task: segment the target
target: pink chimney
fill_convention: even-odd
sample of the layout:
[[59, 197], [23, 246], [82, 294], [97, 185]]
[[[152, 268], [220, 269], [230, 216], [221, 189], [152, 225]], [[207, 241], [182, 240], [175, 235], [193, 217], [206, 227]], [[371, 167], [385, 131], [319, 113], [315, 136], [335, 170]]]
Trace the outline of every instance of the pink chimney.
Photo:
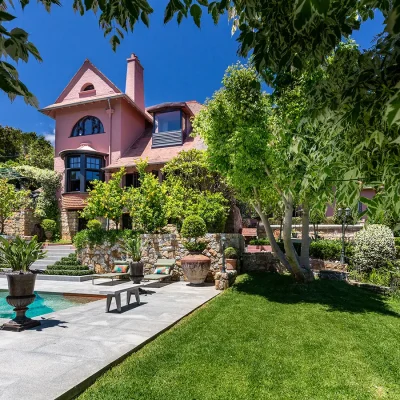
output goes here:
[[125, 93], [131, 98], [140, 109], [145, 110], [144, 97], [144, 69], [141, 64], [137, 56], [133, 52], [127, 60], [127, 64], [126, 85]]

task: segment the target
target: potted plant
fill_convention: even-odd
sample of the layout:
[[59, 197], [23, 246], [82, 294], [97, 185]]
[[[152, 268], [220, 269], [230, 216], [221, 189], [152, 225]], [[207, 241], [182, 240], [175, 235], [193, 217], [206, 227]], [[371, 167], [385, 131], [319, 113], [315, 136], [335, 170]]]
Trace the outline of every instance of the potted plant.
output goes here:
[[293, 229], [291, 233], [292, 238], [297, 238], [298, 236], [298, 232], [297, 232]]
[[129, 263], [130, 266], [129, 271], [129, 276], [132, 282], [136, 284], [140, 283], [144, 276], [144, 266], [141, 261], [141, 239], [140, 234], [136, 234], [131, 238], [126, 239], [123, 244], [122, 247], [126, 254], [131, 260]]
[[44, 230], [47, 241], [50, 241], [52, 238], [57, 228], [57, 222], [51, 219], [44, 219], [41, 223], [41, 225]]
[[181, 232], [181, 236], [185, 238], [184, 246], [189, 251], [188, 255], [182, 258], [181, 263], [182, 268], [187, 279], [192, 285], [202, 285], [206, 278], [210, 268], [211, 262], [210, 258], [202, 254], [202, 253], [206, 247], [206, 243], [198, 240], [198, 238], [204, 236], [207, 231], [206, 225], [204, 221], [200, 216], [194, 215], [186, 217], [182, 225]]
[[226, 267], [227, 270], [236, 270], [237, 264], [237, 252], [235, 248], [231, 247], [227, 247], [224, 252]]
[[3, 325], [1, 329], [5, 330], [20, 331], [40, 325], [39, 321], [30, 319], [25, 315], [27, 308], [35, 299], [34, 289], [36, 278], [36, 274], [32, 273], [29, 268], [36, 260], [44, 258], [46, 252], [42, 251], [40, 242], [39, 244], [35, 235], [32, 240], [28, 242], [17, 236], [14, 240], [10, 241], [0, 237], [0, 263], [14, 272], [7, 273], [9, 294], [5, 300], [13, 307], [16, 313], [16, 317]]

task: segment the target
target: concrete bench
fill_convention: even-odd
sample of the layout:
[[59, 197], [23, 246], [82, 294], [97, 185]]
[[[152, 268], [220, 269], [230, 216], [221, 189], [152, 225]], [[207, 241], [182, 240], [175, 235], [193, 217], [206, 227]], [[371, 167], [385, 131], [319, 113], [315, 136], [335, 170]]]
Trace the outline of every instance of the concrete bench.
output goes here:
[[130, 303], [131, 298], [132, 294], [134, 294], [136, 299], [136, 303], [140, 306], [140, 294], [139, 289], [145, 285], [141, 284], [139, 285], [135, 285], [135, 286], [122, 289], [113, 291], [101, 291], [100, 294], [104, 294], [107, 296], [106, 303], [106, 312], [109, 312], [110, 310], [112, 299], [115, 298], [117, 310], [119, 312], [121, 312], [122, 308], [121, 301], [121, 294], [125, 293], [126, 291], [127, 297], [127, 305], [131, 304]]

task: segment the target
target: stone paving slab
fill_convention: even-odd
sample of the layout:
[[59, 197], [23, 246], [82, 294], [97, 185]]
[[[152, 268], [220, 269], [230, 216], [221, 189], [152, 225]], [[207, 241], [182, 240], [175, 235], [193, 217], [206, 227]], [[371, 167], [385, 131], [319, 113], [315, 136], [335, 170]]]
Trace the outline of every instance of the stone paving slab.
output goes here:
[[[186, 282], [177, 282], [158, 288], [145, 288], [149, 294], [141, 296], [141, 305], [133, 304], [126, 306], [126, 297], [122, 299], [122, 313], [113, 312], [105, 313], [105, 299], [100, 300], [37, 317], [42, 322], [42, 326], [23, 332], [17, 333], [0, 330], [0, 400], [37, 400], [70, 399], [89, 385], [105, 370], [136, 350], [189, 313], [214, 297], [219, 293], [213, 286], [195, 287], [188, 286]], [[36, 281], [36, 290], [41, 292], [97, 294], [110, 288], [106, 280], [98, 279], [95, 286], [87, 282], [60, 282]], [[124, 282], [119, 285], [113, 285], [119, 289], [132, 286], [132, 282]], [[0, 280], [0, 289], [7, 289], [6, 282]]]

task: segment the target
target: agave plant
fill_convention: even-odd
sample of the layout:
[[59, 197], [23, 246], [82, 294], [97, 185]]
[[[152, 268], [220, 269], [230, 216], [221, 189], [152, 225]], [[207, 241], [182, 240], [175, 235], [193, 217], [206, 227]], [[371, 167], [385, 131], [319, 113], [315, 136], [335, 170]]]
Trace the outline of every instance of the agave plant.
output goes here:
[[41, 250], [41, 245], [38, 241], [36, 236], [33, 237], [31, 241], [28, 242], [18, 236], [10, 242], [4, 238], [0, 237], [0, 263], [6, 267], [10, 268], [14, 271], [21, 271], [25, 272], [29, 271], [29, 267], [37, 260], [45, 257], [46, 252]]
[[140, 261], [141, 257], [141, 241], [140, 234], [136, 234], [131, 238], [126, 239], [121, 247], [126, 254], [132, 258], [132, 260], [137, 262]]

